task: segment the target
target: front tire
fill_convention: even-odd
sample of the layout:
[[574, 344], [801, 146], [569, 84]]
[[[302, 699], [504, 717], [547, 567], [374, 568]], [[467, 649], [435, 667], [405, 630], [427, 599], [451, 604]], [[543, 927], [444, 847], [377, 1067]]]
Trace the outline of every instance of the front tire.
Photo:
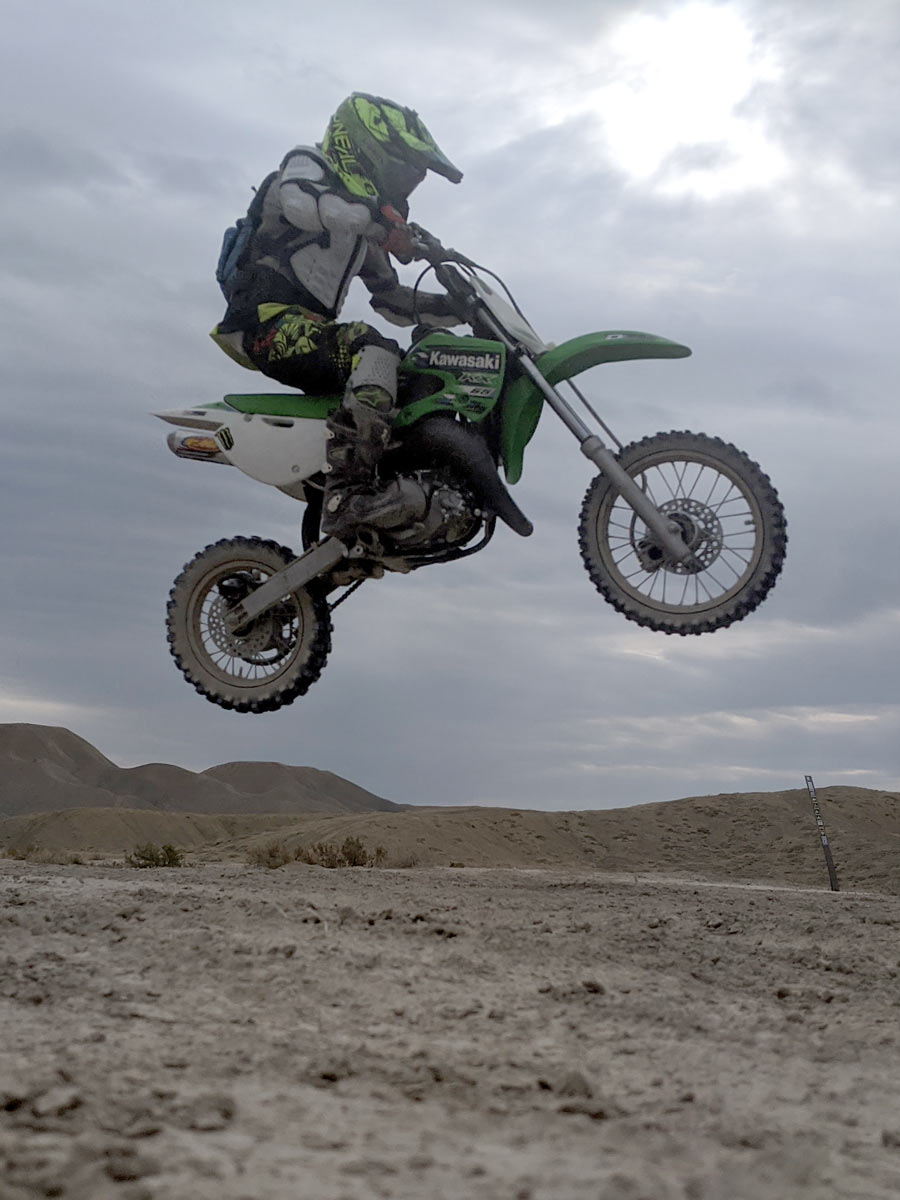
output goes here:
[[621, 449], [618, 462], [664, 514], [677, 524], [694, 557], [679, 563], [657, 544], [652, 534], [603, 474], [596, 477], [588, 487], [580, 514], [579, 543], [585, 566], [600, 594], [631, 621], [668, 634], [690, 635], [713, 631], [742, 619], [760, 604], [774, 584], [782, 568], [787, 540], [784, 510], [769, 479], [747, 455], [721, 440], [685, 431], [654, 435]]
[[168, 645], [178, 667], [199, 693], [224, 708], [242, 712], [262, 713], [276, 710], [303, 695], [322, 673], [330, 647], [331, 622], [325, 597], [307, 586], [287, 595], [236, 633], [225, 625], [225, 612], [296, 558], [290, 550], [270, 540], [237, 537], [209, 545], [184, 567], [171, 589], [167, 612]]

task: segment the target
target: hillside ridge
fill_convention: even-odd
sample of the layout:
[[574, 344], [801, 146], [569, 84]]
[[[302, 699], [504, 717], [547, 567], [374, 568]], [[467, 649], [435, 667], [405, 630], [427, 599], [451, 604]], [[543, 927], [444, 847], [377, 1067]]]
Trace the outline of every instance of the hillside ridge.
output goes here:
[[397, 811], [401, 807], [332, 772], [311, 767], [262, 762], [231, 762], [197, 772], [170, 764], [152, 763], [127, 768], [118, 766], [80, 736], [63, 727], [16, 723], [0, 725], [0, 818], [83, 808], [149, 809], [164, 812], [237, 814], [242, 813], [276, 813]]

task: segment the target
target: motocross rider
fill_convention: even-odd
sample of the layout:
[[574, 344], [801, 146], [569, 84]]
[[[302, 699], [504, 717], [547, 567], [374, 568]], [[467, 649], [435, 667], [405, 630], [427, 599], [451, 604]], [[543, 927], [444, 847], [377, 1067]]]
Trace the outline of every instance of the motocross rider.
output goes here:
[[457, 184], [463, 175], [443, 154], [416, 113], [390, 100], [355, 92], [340, 104], [330, 121], [321, 145], [296, 147], [287, 154], [263, 199], [262, 217], [225, 316], [211, 335], [225, 352], [245, 366], [306, 392], [343, 392], [343, 403], [328, 419], [322, 532], [348, 541], [362, 527], [387, 527], [399, 502], [398, 486], [376, 484], [376, 468], [389, 443], [397, 406], [398, 344], [363, 322], [339, 323], [337, 319], [352, 279], [358, 275], [371, 293], [371, 306], [381, 317], [397, 325], [425, 324], [435, 326], [459, 323], [445, 296], [422, 293], [400, 284], [389, 255], [406, 264], [412, 258], [407, 226], [408, 198], [430, 169]]

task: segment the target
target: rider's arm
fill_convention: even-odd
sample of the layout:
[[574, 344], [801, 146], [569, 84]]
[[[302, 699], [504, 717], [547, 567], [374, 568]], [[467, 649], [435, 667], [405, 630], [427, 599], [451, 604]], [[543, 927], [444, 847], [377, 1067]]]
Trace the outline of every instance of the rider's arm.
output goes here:
[[371, 293], [370, 306], [383, 318], [395, 325], [406, 326], [418, 323], [433, 326], [452, 326], [462, 323], [448, 296], [418, 290], [402, 285], [384, 249], [371, 243], [359, 277]]

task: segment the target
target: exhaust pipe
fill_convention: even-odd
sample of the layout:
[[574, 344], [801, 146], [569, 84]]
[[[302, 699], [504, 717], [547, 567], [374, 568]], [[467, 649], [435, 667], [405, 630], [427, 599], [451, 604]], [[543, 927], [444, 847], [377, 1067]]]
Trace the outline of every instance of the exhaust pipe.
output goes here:
[[533, 525], [513, 500], [499, 476], [496, 465], [483, 438], [471, 429], [444, 415], [437, 414], [424, 418], [411, 427], [392, 459], [392, 466], [400, 471], [404, 468], [421, 469], [442, 463], [452, 468], [473, 490], [481, 506], [498, 517], [520, 536], [529, 536], [533, 531]]
[[227, 465], [232, 465], [221, 449], [220, 445], [212, 435], [192, 432], [173, 430], [168, 434], [167, 441], [168, 447], [177, 457], [190, 460], [211, 462]]

